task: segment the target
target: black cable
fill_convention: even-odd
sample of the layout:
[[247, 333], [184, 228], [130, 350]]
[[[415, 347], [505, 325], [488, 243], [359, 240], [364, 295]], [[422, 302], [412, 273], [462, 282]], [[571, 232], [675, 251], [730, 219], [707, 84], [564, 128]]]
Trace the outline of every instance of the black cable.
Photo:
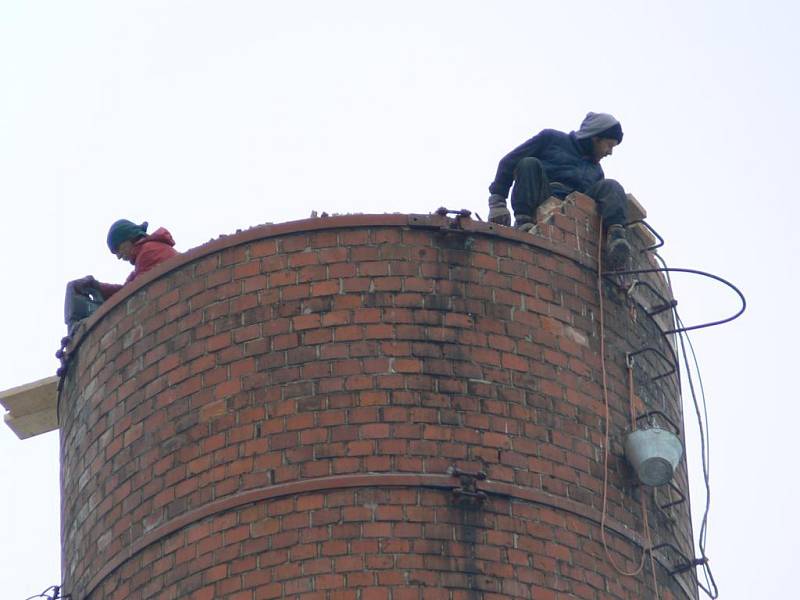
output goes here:
[[[697, 357], [688, 335], [684, 331], [679, 337], [682, 353], [687, 371], [687, 376], [700, 431], [701, 453], [704, 481], [706, 489], [706, 502], [700, 530], [698, 537], [698, 545], [701, 555], [701, 564], [707, 587], [700, 585], [712, 599], [718, 598], [718, 590], [709, 566], [706, 551], [709, 512], [711, 499], [710, 478], [710, 436], [708, 422], [707, 404]], [[684, 336], [691, 351], [700, 389], [702, 402], [702, 415], [695, 390], [685, 345]], [[676, 311], [676, 317], [678, 324], [683, 325]]]
[[[44, 591], [37, 595], [31, 596], [24, 600], [34, 600], [38, 598], [44, 598], [48, 600], [72, 600], [72, 594], [60, 595], [61, 590], [61, 586], [57, 585], [53, 585], [45, 589]], [[47, 593], [52, 590], [53, 594], [52, 596]]]
[[[656, 251], [652, 255], [662, 264], [663, 268], [644, 269], [609, 272], [605, 275], [628, 275], [660, 272], [665, 274], [668, 287], [672, 289], [670, 272], [681, 272], [700, 275], [720, 282], [731, 288], [738, 296], [741, 302], [741, 308], [731, 317], [686, 328], [679, 315], [677, 309], [673, 306], [673, 312], [677, 328], [662, 332], [665, 336], [677, 332], [686, 369], [686, 375], [697, 419], [700, 437], [702, 469], [706, 493], [706, 500], [698, 538], [698, 546], [700, 553], [700, 559], [694, 559], [693, 564], [701, 567], [706, 586], [705, 587], [697, 576], [697, 585], [713, 600], [718, 599], [719, 591], [709, 565], [706, 549], [711, 498], [710, 477], [710, 434], [707, 401], [698, 359], [689, 335], [688, 331], [727, 323], [739, 317], [746, 310], [746, 300], [743, 294], [735, 285], [720, 277], [707, 272], [694, 269], [668, 267], [666, 262]], [[690, 350], [699, 386], [702, 403], [702, 411], [695, 391], [694, 382], [686, 348], [687, 343]], [[678, 380], [679, 394], [681, 386], [681, 376]]]
[[[742, 305], [739, 311], [729, 318], [690, 327], [686, 327], [679, 316], [677, 308], [673, 306], [673, 311], [677, 328], [663, 333], [666, 335], [677, 332], [686, 369], [686, 375], [696, 414], [700, 436], [702, 469], [706, 493], [706, 500], [698, 538], [698, 546], [700, 553], [700, 559], [695, 561], [695, 565], [702, 568], [705, 586], [697, 578], [697, 584], [713, 600], [718, 599], [719, 591], [710, 568], [706, 552], [709, 516], [711, 499], [710, 476], [710, 434], [707, 401], [698, 359], [689, 335], [688, 331], [726, 323], [738, 318], [746, 309], [746, 299], [740, 290], [733, 284], [713, 274], [693, 269], [670, 268], [661, 256], [654, 252], [653, 254], [663, 266], [662, 268], [613, 272], [608, 274], [634, 274], [652, 272], [664, 272], [669, 288], [672, 289], [670, 272], [683, 272], [701, 275], [721, 282], [734, 290], [741, 300]], [[698, 382], [702, 404], [702, 412], [696, 393], [686, 346], [688, 344]], [[681, 378], [678, 376], [679, 388]]]
[[[707, 424], [704, 423], [700, 408], [695, 391], [683, 333], [679, 337], [681, 349], [681, 353], [686, 369], [686, 375], [690, 391], [692, 397], [698, 424], [701, 450], [701, 461], [706, 495], [704, 510], [700, 530], [698, 534], [698, 546], [701, 552], [701, 557], [704, 558], [704, 551], [708, 516], [710, 509], [710, 503], [711, 499], [710, 488], [709, 466], [706, 460], [707, 453], [706, 438], [706, 430]], [[679, 316], [677, 321], [680, 323]]]
[[[39, 594], [29, 597], [24, 600], [34, 600], [37, 598], [46, 598], [49, 600], [55, 600], [59, 598], [60, 586], [53, 585], [47, 588]], [[52, 590], [55, 595], [51, 596], [47, 593]]]
[[[653, 252], [653, 256], [661, 263], [664, 269], [668, 269], [668, 266], [666, 262], [657, 252]], [[668, 287], [672, 290], [672, 284], [670, 275], [668, 270], [664, 272], [667, 280]]]

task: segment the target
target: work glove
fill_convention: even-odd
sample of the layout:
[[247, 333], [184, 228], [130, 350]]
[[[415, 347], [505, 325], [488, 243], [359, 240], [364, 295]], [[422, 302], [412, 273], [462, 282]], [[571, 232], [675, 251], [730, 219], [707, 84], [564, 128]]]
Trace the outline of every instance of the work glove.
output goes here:
[[494, 223], [507, 226], [511, 226], [511, 215], [506, 205], [506, 199], [502, 196], [498, 194], [491, 194], [488, 201], [489, 209], [488, 221]]

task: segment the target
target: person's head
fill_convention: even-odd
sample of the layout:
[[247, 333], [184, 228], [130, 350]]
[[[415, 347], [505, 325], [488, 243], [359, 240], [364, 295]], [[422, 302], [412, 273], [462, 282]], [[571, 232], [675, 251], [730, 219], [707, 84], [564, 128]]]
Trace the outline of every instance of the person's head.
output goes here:
[[619, 143], [615, 138], [595, 136], [591, 138], [592, 148], [592, 155], [596, 163], [606, 156], [613, 154], [613, 149]]
[[134, 263], [134, 258], [132, 252], [135, 242], [142, 237], [146, 237], [148, 224], [147, 222], [138, 225], [126, 219], [120, 219], [112, 224], [107, 235], [107, 243], [110, 250], [119, 259]]
[[596, 162], [613, 153], [613, 148], [622, 142], [623, 134], [621, 126], [618, 120], [608, 113], [597, 113], [589, 112], [581, 124], [580, 129], [575, 133], [577, 140], [588, 140], [591, 145], [590, 151], [593, 158]]

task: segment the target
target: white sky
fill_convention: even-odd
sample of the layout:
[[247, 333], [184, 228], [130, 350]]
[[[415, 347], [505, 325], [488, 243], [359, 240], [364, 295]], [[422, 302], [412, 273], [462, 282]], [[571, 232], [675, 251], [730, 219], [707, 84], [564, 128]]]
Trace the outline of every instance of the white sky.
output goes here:
[[[796, 455], [797, 391], [792, 382], [798, 338], [795, 225], [800, 217], [796, 195], [794, 154], [798, 143], [798, 4], [790, 1], [552, 2], [525, 1], [279, 2], [4, 0], [0, 5], [0, 198], [4, 215], [0, 249], [0, 390], [53, 374], [58, 365], [53, 355], [63, 334], [63, 288], [65, 281], [91, 273], [104, 281], [122, 281], [129, 269], [110, 255], [104, 245], [108, 224], [121, 217], [168, 227], [183, 250], [250, 225], [306, 218], [312, 210], [335, 212], [429, 212], [441, 205], [486, 213], [487, 187], [503, 154], [544, 127], [574, 130], [588, 110], [610, 112], [622, 121], [626, 139], [603, 166], [647, 207], [651, 224], [668, 240], [663, 254], [671, 265], [709, 270], [736, 283], [748, 297], [749, 310], [738, 322], [693, 334], [710, 402], [713, 500], [708, 550], [723, 599], [787, 598], [800, 552]], [[21, 442], [0, 425], [0, 587], [3, 599], [21, 600], [59, 582], [58, 434]], [[737, 308], [733, 296], [699, 280], [676, 276], [674, 286], [686, 323], [722, 318]], [[699, 454], [690, 450], [690, 471], [700, 474]], [[701, 489], [693, 489], [695, 510], [702, 505]]]

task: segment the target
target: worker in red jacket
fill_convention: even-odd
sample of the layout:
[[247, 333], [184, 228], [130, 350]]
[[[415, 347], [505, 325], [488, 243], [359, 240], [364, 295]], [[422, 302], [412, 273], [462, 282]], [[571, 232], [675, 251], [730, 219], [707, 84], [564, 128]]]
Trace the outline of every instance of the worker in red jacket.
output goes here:
[[174, 247], [175, 243], [169, 231], [161, 227], [151, 234], [147, 234], [148, 223], [137, 224], [125, 219], [120, 219], [111, 225], [107, 237], [107, 243], [110, 251], [122, 260], [126, 260], [135, 266], [123, 285], [98, 282], [92, 275], [68, 283], [65, 305], [65, 322], [72, 328], [78, 321], [90, 315], [103, 301], [108, 299], [123, 287], [148, 270], [178, 254]]

